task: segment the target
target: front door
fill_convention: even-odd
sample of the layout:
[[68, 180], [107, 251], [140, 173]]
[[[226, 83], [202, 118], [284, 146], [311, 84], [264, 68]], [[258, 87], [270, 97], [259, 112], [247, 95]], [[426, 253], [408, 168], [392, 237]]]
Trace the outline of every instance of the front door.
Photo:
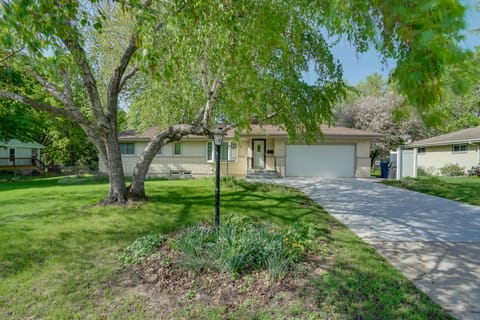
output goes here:
[[10, 165], [15, 166], [15, 150], [14, 148], [10, 148], [9, 151], [9, 155]]
[[253, 168], [256, 169], [264, 169], [265, 167], [265, 140], [253, 140]]

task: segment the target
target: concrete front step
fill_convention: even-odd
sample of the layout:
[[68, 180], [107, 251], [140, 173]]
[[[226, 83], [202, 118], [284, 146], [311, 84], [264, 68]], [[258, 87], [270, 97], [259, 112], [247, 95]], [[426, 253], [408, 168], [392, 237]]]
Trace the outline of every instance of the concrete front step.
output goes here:
[[246, 177], [248, 179], [275, 179], [280, 178], [280, 177], [279, 173], [273, 170], [261, 170], [255, 169], [257, 170], [249, 170]]

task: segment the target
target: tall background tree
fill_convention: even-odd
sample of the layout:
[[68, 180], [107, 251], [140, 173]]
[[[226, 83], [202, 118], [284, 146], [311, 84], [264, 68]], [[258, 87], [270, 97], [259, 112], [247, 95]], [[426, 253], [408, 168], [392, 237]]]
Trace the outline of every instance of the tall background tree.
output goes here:
[[[8, 100], [2, 100], [0, 103], [0, 141], [7, 141], [11, 139], [17, 139], [23, 141], [34, 141], [42, 143], [46, 147], [42, 155], [42, 159], [46, 164], [81, 165], [85, 165], [93, 169], [97, 167], [98, 159], [97, 153], [95, 149], [87, 140], [85, 134], [78, 125], [77, 123], [57, 116], [39, 111], [29, 106], [16, 101]], [[12, 89], [19, 88], [19, 92], [31, 96], [35, 96], [40, 101], [45, 101], [49, 98], [43, 93], [43, 89], [32, 79], [0, 63], [0, 81], [3, 85], [3, 88], [8, 88]]]
[[415, 108], [404, 106], [405, 99], [396, 92], [394, 85], [387, 85], [386, 80], [382, 78], [378, 73], [367, 76], [366, 80], [358, 83], [350, 93], [350, 98], [346, 100], [349, 104], [341, 104], [337, 106], [336, 111], [337, 125], [376, 132], [384, 134], [384, 137], [372, 142], [370, 152], [371, 166], [379, 158], [387, 158], [390, 151], [407, 142], [406, 136], [414, 140], [425, 137], [426, 133], [424, 123], [416, 112]]
[[[480, 48], [477, 48], [474, 54], [463, 62], [461, 70], [457, 70], [451, 67], [448, 68], [454, 76], [456, 72], [462, 72], [469, 81], [467, 86], [458, 88], [453, 86], [446, 86], [439, 102], [435, 109], [429, 116], [433, 118], [432, 124], [427, 132], [429, 136], [433, 136], [480, 125], [480, 56]], [[446, 78], [448, 82], [452, 82], [451, 77], [449, 72]]]
[[[341, 68], [330, 52], [330, 38], [344, 36], [355, 45], [360, 53], [374, 46], [383, 57], [397, 59], [397, 68], [393, 74], [409, 104], [426, 111], [438, 102], [446, 65], [462, 61], [465, 53], [458, 47], [464, 25], [465, 7], [458, 1], [378, 1], [240, 1], [122, 1], [113, 4], [96, 1], [56, 1], [46, 0], [28, 1], [13, 0], [2, 2], [0, 9], [0, 39], [8, 54], [1, 61], [10, 69], [33, 78], [48, 98], [43, 100], [15, 88], [0, 88], [0, 97], [26, 104], [34, 108], [67, 118], [77, 123], [96, 147], [109, 175], [110, 189], [104, 203], [123, 203], [128, 197], [117, 138], [120, 98], [128, 103], [141, 96], [143, 103], [132, 104], [132, 112], [142, 117], [137, 124], [158, 125], [159, 132], [146, 147], [135, 169], [129, 196], [134, 199], [145, 198], [143, 181], [153, 156], [164, 144], [178, 139], [187, 134], [209, 134], [217, 119], [225, 119], [240, 128], [248, 128], [251, 116], [285, 126], [292, 139], [301, 136], [311, 141], [318, 132], [318, 123], [332, 121], [332, 108], [345, 92]], [[117, 37], [107, 52], [94, 51], [98, 40], [116, 26]], [[301, 77], [311, 63], [319, 76], [314, 86], [305, 84]], [[153, 105], [147, 94], [158, 93], [159, 104]], [[157, 120], [147, 124], [145, 114]], [[134, 90], [122, 97], [130, 84]], [[120, 29], [116, 19], [124, 19]], [[133, 82], [141, 74], [140, 82]]]

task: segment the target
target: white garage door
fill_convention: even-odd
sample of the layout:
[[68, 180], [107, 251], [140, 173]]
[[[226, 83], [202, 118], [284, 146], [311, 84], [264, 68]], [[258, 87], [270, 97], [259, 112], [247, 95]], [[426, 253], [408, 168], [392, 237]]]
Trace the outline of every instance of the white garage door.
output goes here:
[[286, 176], [305, 176], [324, 177], [328, 178], [335, 177], [354, 177], [355, 159], [355, 145], [287, 145], [286, 150]]

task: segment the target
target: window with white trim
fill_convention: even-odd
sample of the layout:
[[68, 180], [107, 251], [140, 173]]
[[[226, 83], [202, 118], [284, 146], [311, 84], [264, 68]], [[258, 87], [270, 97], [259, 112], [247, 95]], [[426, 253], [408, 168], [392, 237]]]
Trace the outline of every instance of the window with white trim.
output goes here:
[[134, 155], [135, 153], [135, 144], [133, 143], [120, 143], [120, 150], [122, 155]]
[[452, 152], [455, 153], [463, 153], [468, 151], [468, 147], [467, 144], [456, 144], [452, 145]]
[[[220, 147], [220, 161], [225, 162], [232, 162], [237, 160], [237, 144], [234, 142], [223, 142], [221, 146]], [[206, 158], [208, 162], [212, 162], [215, 161], [215, 146], [213, 142], [214, 141], [208, 141], [206, 147]]]
[[417, 149], [417, 153], [420, 154], [424, 154], [426, 153], [426, 149], [425, 147], [421, 147]]
[[178, 156], [182, 155], [182, 143], [180, 142], [175, 142], [174, 145], [174, 156]]

